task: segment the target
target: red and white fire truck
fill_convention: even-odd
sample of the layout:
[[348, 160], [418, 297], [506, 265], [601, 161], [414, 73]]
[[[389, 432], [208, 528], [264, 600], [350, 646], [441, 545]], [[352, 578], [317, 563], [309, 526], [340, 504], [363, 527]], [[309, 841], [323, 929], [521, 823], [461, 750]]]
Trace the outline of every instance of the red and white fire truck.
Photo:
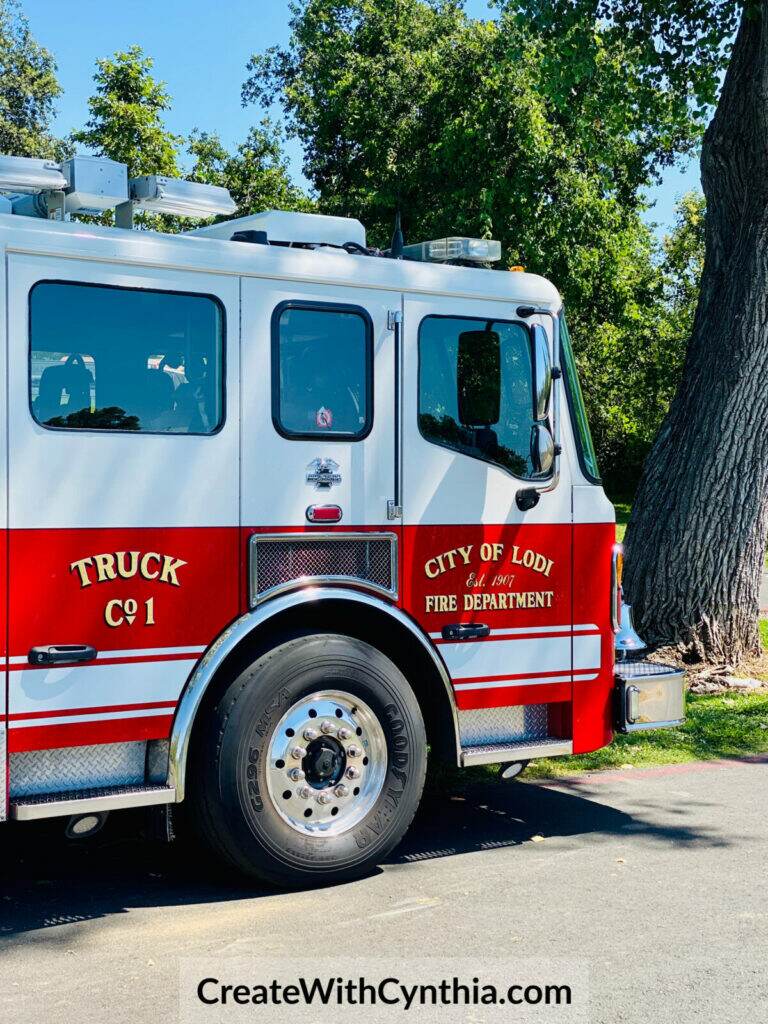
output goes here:
[[[621, 553], [615, 542], [614, 512], [601, 487], [559, 293], [541, 276], [489, 270], [500, 246], [486, 239], [449, 238], [375, 251], [358, 220], [274, 211], [170, 235], [147, 229], [146, 215], [227, 216], [235, 207], [225, 190], [152, 176], [128, 181], [125, 165], [79, 156], [63, 164], [0, 157], [0, 334], [6, 415], [0, 419], [1, 613], [5, 684], [0, 691], [0, 819], [61, 818], [71, 836], [90, 834], [111, 810], [180, 803], [214, 849], [243, 872], [288, 885], [353, 877], [383, 858], [403, 836], [419, 804], [429, 752], [460, 766], [499, 763], [510, 777], [530, 758], [589, 752], [611, 742], [613, 730], [654, 727], [682, 719], [682, 675], [646, 661], [614, 662], [614, 637], [619, 628]], [[72, 218], [115, 209], [115, 228]]]

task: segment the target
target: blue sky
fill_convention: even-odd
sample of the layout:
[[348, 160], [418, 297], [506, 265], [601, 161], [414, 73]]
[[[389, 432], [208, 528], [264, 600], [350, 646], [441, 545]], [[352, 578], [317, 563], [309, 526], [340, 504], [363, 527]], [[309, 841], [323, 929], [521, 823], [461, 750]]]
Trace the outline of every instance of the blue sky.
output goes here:
[[[288, 39], [288, 0], [166, 0], [77, 0], [76, 5], [62, 5], [61, 0], [21, 0], [35, 37], [55, 54], [64, 93], [58, 103], [57, 131], [63, 134], [84, 123], [95, 60], [136, 43], [155, 60], [155, 75], [166, 82], [174, 101], [167, 118], [168, 127], [185, 136], [194, 128], [217, 131], [229, 147], [242, 140], [259, 112], [254, 107], [243, 109], [240, 104], [240, 89], [245, 76], [245, 66], [251, 54]], [[662, 185], [651, 193], [657, 205], [649, 217], [664, 227], [671, 223], [675, 198], [699, 183], [698, 166], [694, 161], [686, 170], [670, 169]], [[467, 0], [467, 12], [476, 17], [489, 16], [486, 0]], [[293, 175], [301, 181], [301, 153], [294, 143], [288, 152]]]

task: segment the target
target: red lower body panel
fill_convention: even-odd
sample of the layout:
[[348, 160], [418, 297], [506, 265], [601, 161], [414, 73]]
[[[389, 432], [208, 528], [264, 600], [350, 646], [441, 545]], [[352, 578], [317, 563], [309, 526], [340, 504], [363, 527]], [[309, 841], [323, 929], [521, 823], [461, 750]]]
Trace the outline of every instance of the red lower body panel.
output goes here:
[[[9, 532], [8, 696], [9, 751], [18, 752], [74, 746], [162, 739], [169, 735], [177, 701], [198, 658], [225, 627], [248, 607], [245, 581], [248, 538], [253, 529], [219, 528], [98, 529]], [[553, 735], [572, 735], [574, 752], [593, 750], [610, 742], [613, 677], [613, 637], [610, 620], [610, 566], [614, 524], [543, 524], [527, 526], [429, 526], [404, 528], [400, 551], [401, 605], [434, 640], [448, 668], [459, 711], [547, 704]], [[97, 660], [79, 665], [32, 667], [26, 659], [30, 648], [49, 644], [90, 644], [98, 650]], [[490, 636], [467, 643], [441, 640], [444, 625], [479, 622], [490, 627]]]

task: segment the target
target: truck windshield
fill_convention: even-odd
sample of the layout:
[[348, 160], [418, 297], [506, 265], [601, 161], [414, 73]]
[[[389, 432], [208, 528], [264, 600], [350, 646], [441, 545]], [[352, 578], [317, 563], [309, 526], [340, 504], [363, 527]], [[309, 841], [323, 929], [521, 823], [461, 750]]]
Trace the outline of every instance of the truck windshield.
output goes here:
[[564, 313], [561, 313], [559, 322], [560, 326], [560, 343], [568, 403], [576, 437], [580, 466], [586, 477], [596, 484], [601, 482], [593, 443], [588, 422], [571, 342]]

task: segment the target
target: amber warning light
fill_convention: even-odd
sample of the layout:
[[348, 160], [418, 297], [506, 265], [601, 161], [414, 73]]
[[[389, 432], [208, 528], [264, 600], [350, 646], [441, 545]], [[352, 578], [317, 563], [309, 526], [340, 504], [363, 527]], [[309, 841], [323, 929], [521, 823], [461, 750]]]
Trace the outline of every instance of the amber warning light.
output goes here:
[[611, 580], [611, 616], [614, 633], [618, 633], [621, 627], [622, 595], [623, 557], [623, 545], [616, 543], [612, 549]]
[[340, 506], [336, 505], [311, 505], [306, 510], [306, 517], [309, 522], [314, 523], [337, 523], [341, 521], [342, 517], [342, 510]]

